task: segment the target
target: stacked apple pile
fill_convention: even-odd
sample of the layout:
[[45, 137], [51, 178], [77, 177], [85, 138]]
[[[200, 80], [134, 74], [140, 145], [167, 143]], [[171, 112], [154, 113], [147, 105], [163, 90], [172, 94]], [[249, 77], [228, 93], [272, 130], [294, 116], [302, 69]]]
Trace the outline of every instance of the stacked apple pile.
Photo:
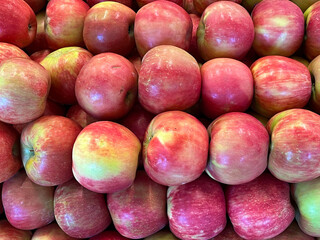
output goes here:
[[220, 240], [251, 239], [304, 240], [320, 238], [320, 2], [313, 0], [238, 0], [228, 1], [206, 0], [120, 0], [116, 2], [96, 0], [0, 0], [0, 240], [56, 240], [79, 239], [103, 240], [132, 239], [211, 239]]

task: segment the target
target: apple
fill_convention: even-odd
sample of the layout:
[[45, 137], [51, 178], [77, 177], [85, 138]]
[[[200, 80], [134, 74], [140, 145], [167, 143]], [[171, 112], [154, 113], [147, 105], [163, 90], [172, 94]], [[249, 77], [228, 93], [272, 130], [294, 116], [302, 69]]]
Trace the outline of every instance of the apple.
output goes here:
[[257, 4], [261, 2], [263, 0], [242, 0], [241, 5], [246, 8], [246, 10], [250, 13], [251, 13], [253, 9], [256, 5]]
[[291, 109], [279, 113], [272, 117], [267, 124], [267, 128], [271, 137], [268, 167], [271, 173], [279, 179], [286, 182], [293, 183], [311, 180], [320, 176], [320, 156], [318, 152], [320, 145], [320, 137], [317, 133], [318, 129], [320, 130], [320, 116], [317, 114], [308, 110], [302, 109]]
[[[133, 3], [132, 0], [117, 0], [115, 1], [123, 4], [129, 7], [130, 8], [132, 8]], [[86, 1], [90, 7], [90, 8], [96, 4], [101, 2], [108, 1], [106, 0], [86, 0]]]
[[249, 108], [252, 101], [254, 85], [251, 71], [245, 64], [237, 60], [229, 58], [217, 58], [208, 61], [201, 66], [202, 88], [200, 105], [203, 113], [209, 118], [213, 119], [225, 113], [232, 112], [244, 112]]
[[201, 77], [199, 65], [195, 59], [187, 52], [180, 48], [169, 45], [163, 45], [152, 48], [143, 58], [138, 81], [138, 96], [140, 104], [148, 111], [155, 114], [170, 110], [185, 110], [195, 104], [199, 100], [201, 91]]
[[251, 13], [255, 31], [255, 36], [253, 44], [253, 47], [256, 53], [261, 56], [273, 55], [290, 56], [297, 51], [302, 43], [304, 36], [304, 17], [300, 8], [295, 4], [290, 1], [276, 0], [265, 0], [256, 5], [256, 6]]
[[[156, 1], [154, 0], [136, 0], [136, 2], [139, 8], [140, 8], [147, 4]], [[183, 7], [183, 0], [166, 0], [172, 2], [182, 7]]]
[[254, 81], [254, 96], [251, 108], [258, 113], [268, 118], [269, 118], [279, 112], [294, 108], [302, 108], [307, 104], [311, 95], [311, 89], [312, 85], [311, 78], [308, 68], [304, 65], [296, 60], [281, 56], [266, 56], [259, 59], [252, 64], [251, 69]]
[[[197, 13], [201, 15], [208, 6], [213, 3], [218, 1], [222, 1], [220, 0], [193, 0], [193, 4], [197, 12]], [[239, 4], [243, 1], [241, 0], [227, 0], [225, 1], [231, 1]]]
[[302, 231], [307, 234], [314, 237], [320, 237], [320, 215], [318, 214], [320, 210], [320, 201], [319, 197], [320, 191], [320, 177], [312, 180], [293, 184], [291, 187], [292, 195], [297, 206], [297, 211], [296, 218], [299, 225]]
[[290, 202], [290, 188], [288, 183], [281, 181], [274, 177], [269, 173], [266, 172], [250, 182], [238, 185], [230, 185], [226, 186], [227, 211], [235, 231], [240, 237], [247, 239], [268, 239], [277, 236], [282, 232], [290, 225], [294, 218], [294, 209]]
[[56, 222], [54, 222], [50, 224], [41, 228], [38, 228], [34, 233], [32, 237], [32, 240], [77, 240], [77, 238], [74, 238], [69, 236], [64, 232], [62, 230], [58, 225]]
[[209, 137], [206, 129], [201, 122], [190, 114], [180, 111], [168, 111], [155, 116], [148, 127], [143, 144], [143, 158], [144, 168], [152, 180], [162, 185], [171, 186], [178, 185], [190, 182], [196, 179], [202, 174], [206, 167], [208, 154]]
[[258, 113], [257, 113], [254, 111], [250, 109], [247, 111], [245, 112], [247, 113], [254, 117], [258, 120], [266, 127], [267, 124], [269, 120], [270, 119], [263, 116]]
[[138, 74], [140, 73], [141, 66], [142, 60], [138, 52], [137, 51], [133, 51], [128, 58], [128, 59], [134, 66]]
[[85, 2], [81, 0], [50, 0], [46, 8], [46, 14], [44, 22], [44, 27], [47, 41], [50, 49], [56, 50], [63, 47], [75, 46], [84, 47], [83, 36], [82, 37], [83, 30], [84, 20], [88, 10], [89, 10], [89, 6]]
[[30, 59], [38, 63], [40, 63], [45, 57], [51, 53], [51, 50], [47, 49], [43, 49], [45, 50], [42, 50], [35, 52], [34, 53], [30, 55]]
[[200, 20], [200, 17], [198, 15], [194, 14], [189, 14], [192, 21], [193, 26], [192, 31], [192, 36], [189, 51], [190, 54], [198, 60], [196, 61], [200, 61], [202, 60], [198, 50], [197, 39], [197, 31]]
[[301, 230], [296, 221], [293, 221], [291, 224], [285, 231], [273, 238], [271, 239], [274, 240], [310, 240], [314, 240], [314, 238], [306, 234]]
[[47, 2], [46, 0], [24, 0], [32, 9], [35, 13], [37, 13], [46, 6]]
[[55, 218], [60, 228], [68, 235], [75, 238], [89, 238], [101, 232], [109, 226], [111, 222], [109, 211], [108, 211], [104, 195], [90, 191], [81, 186], [78, 182], [73, 179], [58, 186], [55, 191], [54, 196], [54, 212]]
[[125, 5], [117, 2], [109, 1], [104, 1], [93, 6], [88, 12], [84, 20], [83, 39], [88, 50], [94, 54], [97, 54], [105, 52], [112, 52], [126, 56], [133, 50], [135, 43], [133, 29], [136, 13], [132, 9]]
[[320, 3], [318, 0], [317, 2], [313, 4], [304, 12], [304, 16], [306, 25], [306, 32], [304, 44], [304, 52], [306, 56], [309, 60], [312, 60], [320, 54], [320, 43], [319, 45], [320, 34], [318, 30], [320, 26], [319, 19], [318, 21], [320, 14]]
[[36, 35], [37, 27], [37, 23], [35, 14], [28, 4], [22, 0], [9, 1], [5, 0], [0, 0], [0, 13], [1, 11], [0, 20], [0, 42], [5, 42], [13, 44], [21, 48], [25, 47], [32, 43]]
[[22, 166], [19, 143], [20, 137], [19, 133], [10, 125], [2, 122], [0, 122], [0, 146], [1, 144], [0, 153], [0, 167], [1, 171], [0, 176], [0, 183], [4, 182], [10, 178], [18, 172], [18, 171]]
[[75, 83], [78, 75], [83, 66], [92, 58], [92, 54], [88, 51], [80, 47], [64, 47], [66, 48], [61, 48], [51, 53], [44, 58], [40, 63], [50, 74], [51, 78], [51, 86], [48, 98], [52, 100], [61, 104], [71, 105], [78, 103], [75, 94]]
[[123, 236], [116, 231], [114, 230], [107, 230], [103, 232], [101, 232], [101, 233], [94, 236], [89, 239], [90, 240], [129, 240], [129, 239]]
[[312, 86], [312, 92], [311, 97], [309, 103], [309, 105], [313, 111], [319, 114], [320, 112], [320, 55], [318, 56], [312, 60], [308, 66], [308, 70], [310, 71], [313, 81], [314, 79], [314, 83]]
[[88, 125], [80, 132], [74, 144], [72, 156], [73, 162], [72, 168], [74, 176], [79, 183], [86, 188], [92, 191], [100, 193], [110, 193], [122, 190], [131, 186], [135, 178], [138, 162], [138, 158], [141, 148], [141, 144], [139, 140], [130, 130], [123, 126], [114, 122], [108, 121], [100, 121]]
[[228, 222], [226, 226], [222, 232], [220, 233], [215, 237], [214, 236], [214, 240], [241, 240], [245, 239], [241, 237], [234, 231], [232, 224]]
[[186, 11], [187, 13], [192, 14], [198, 15], [198, 13], [195, 9], [193, 2], [193, 0], [183, 0], [183, 7]]
[[293, 55], [295, 56], [291, 56], [291, 58], [298, 61], [303, 64], [307, 67], [308, 67], [310, 62], [306, 59], [304, 57]]
[[169, 226], [174, 235], [181, 239], [188, 240], [194, 239], [201, 240], [211, 239], [220, 233], [226, 227], [226, 204], [223, 189], [219, 183], [211, 179], [205, 174], [204, 174], [192, 182], [178, 186], [172, 186], [168, 188], [167, 199]]
[[2, 121], [11, 124], [16, 124], [29, 122], [41, 116], [44, 111], [47, 97], [50, 89], [51, 81], [49, 73], [39, 64], [29, 59], [19, 58], [3, 60], [0, 66], [0, 95], [2, 96], [0, 102], [0, 121]]
[[73, 145], [82, 128], [77, 123], [70, 119], [62, 116], [53, 115], [49, 116], [43, 116], [27, 125], [23, 130], [21, 134], [21, 147], [23, 164], [27, 174], [30, 179], [37, 184], [44, 186], [55, 186], [63, 183], [69, 180], [73, 177], [72, 172], [72, 153]]
[[136, 15], [134, 26], [134, 35], [137, 49], [140, 55], [144, 56], [150, 49], [160, 45], [172, 45], [183, 49], [187, 51], [189, 49], [192, 35], [192, 22], [190, 17], [186, 11], [180, 6], [175, 3], [168, 1], [159, 0], [150, 3], [140, 8]]
[[98, 121], [98, 120], [93, 117], [85, 112], [78, 104], [75, 104], [68, 109], [66, 116], [76, 122], [83, 128], [92, 123]]
[[32, 234], [32, 232], [28, 230], [21, 230], [14, 227], [7, 221], [8, 220], [3, 219], [1, 220], [0, 221], [0, 239], [7, 240], [13, 240], [11, 239], [18, 240], [31, 240]]
[[205, 61], [218, 57], [240, 59], [244, 58], [250, 49], [254, 39], [254, 26], [251, 18], [248, 12], [240, 5], [234, 2], [228, 1], [219, 1], [213, 3], [206, 8], [201, 17], [197, 32], [197, 43], [200, 54]]
[[0, 42], [0, 65], [3, 60], [4, 60], [18, 57], [28, 59], [30, 59], [30, 57], [22, 50], [18, 47], [12, 44], [3, 42]]
[[0, 183], [0, 216], [2, 214], [4, 210], [3, 208], [2, 199], [2, 195], [1, 197], [2, 193], [2, 183]]
[[132, 107], [137, 97], [138, 77], [137, 73], [132, 63], [128, 60], [120, 55], [113, 53], [101, 53], [91, 58], [82, 68], [76, 80], [75, 87], [75, 92], [78, 103], [87, 113], [98, 119], [105, 120], [111, 120], [118, 119], [126, 115]]
[[2, 194], [3, 207], [7, 218], [11, 225], [19, 229], [26, 230], [30, 230], [42, 227], [48, 224], [54, 220], [53, 198], [54, 196], [54, 187], [46, 187], [38, 185], [31, 181], [27, 176], [24, 170], [22, 169], [10, 179], [3, 183]]
[[157, 232], [158, 233], [153, 234], [148, 237], [145, 238], [145, 240], [180, 240], [175, 236], [167, 229], [163, 229]]
[[136, 176], [136, 177], [132, 185], [128, 188], [118, 192], [108, 194], [107, 197], [108, 208], [110, 212], [114, 226], [120, 234], [128, 238], [135, 239], [144, 238], [153, 234], [165, 227], [168, 222], [166, 210], [166, 200], [167, 188], [151, 180], [143, 170], [138, 170]]

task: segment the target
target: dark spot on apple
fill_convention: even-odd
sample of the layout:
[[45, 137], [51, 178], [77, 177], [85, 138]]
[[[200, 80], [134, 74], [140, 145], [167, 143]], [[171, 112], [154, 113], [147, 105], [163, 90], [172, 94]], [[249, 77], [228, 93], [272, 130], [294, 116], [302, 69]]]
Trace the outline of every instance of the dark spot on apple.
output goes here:
[[110, 67], [113, 69], [121, 68], [121, 66], [119, 65], [114, 65]]
[[30, 24], [28, 24], [28, 30], [29, 32], [32, 28], [32, 25]]
[[12, 155], [15, 157], [19, 157], [20, 155], [20, 144], [18, 140], [13, 144], [12, 151]]

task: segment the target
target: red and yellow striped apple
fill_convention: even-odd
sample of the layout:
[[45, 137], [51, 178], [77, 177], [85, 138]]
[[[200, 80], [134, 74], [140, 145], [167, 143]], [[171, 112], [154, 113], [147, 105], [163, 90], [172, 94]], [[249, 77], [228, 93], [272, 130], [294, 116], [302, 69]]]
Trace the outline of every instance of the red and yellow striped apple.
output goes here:
[[18, 57], [23, 58], [30, 59], [30, 58], [23, 50], [16, 46], [12, 44], [3, 42], [0, 42], [0, 63], [4, 60]]

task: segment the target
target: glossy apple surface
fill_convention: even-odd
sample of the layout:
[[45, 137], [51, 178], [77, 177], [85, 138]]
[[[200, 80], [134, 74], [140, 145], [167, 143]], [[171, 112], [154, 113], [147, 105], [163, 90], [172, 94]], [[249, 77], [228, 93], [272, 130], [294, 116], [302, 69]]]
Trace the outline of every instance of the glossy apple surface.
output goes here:
[[0, 65], [3, 60], [19, 57], [22, 58], [30, 59], [29, 57], [23, 50], [16, 46], [12, 44], [3, 42], [0, 42]]
[[31, 240], [32, 234], [32, 232], [28, 230], [21, 230], [14, 227], [7, 221], [8, 220], [3, 219], [1, 220], [0, 221], [0, 239], [7, 240], [13, 240], [11, 239], [18, 240]]
[[320, 34], [318, 30], [320, 26], [320, 21], [318, 20], [320, 16], [320, 3], [318, 0], [317, 2], [310, 6], [304, 13], [305, 22], [306, 26], [306, 34], [304, 42], [304, 53], [309, 60], [312, 60], [320, 54]]
[[[199, 15], [201, 15], [207, 7], [211, 4], [215, 2], [222, 1], [220, 0], [193, 0], [193, 2], [195, 9]], [[231, 1], [239, 4], [243, 1], [241, 0], [228, 0], [226, 1]]]
[[87, 113], [77, 104], [75, 104], [68, 109], [66, 116], [76, 122], [83, 128], [92, 123], [97, 121], [97, 119], [96, 119]]

